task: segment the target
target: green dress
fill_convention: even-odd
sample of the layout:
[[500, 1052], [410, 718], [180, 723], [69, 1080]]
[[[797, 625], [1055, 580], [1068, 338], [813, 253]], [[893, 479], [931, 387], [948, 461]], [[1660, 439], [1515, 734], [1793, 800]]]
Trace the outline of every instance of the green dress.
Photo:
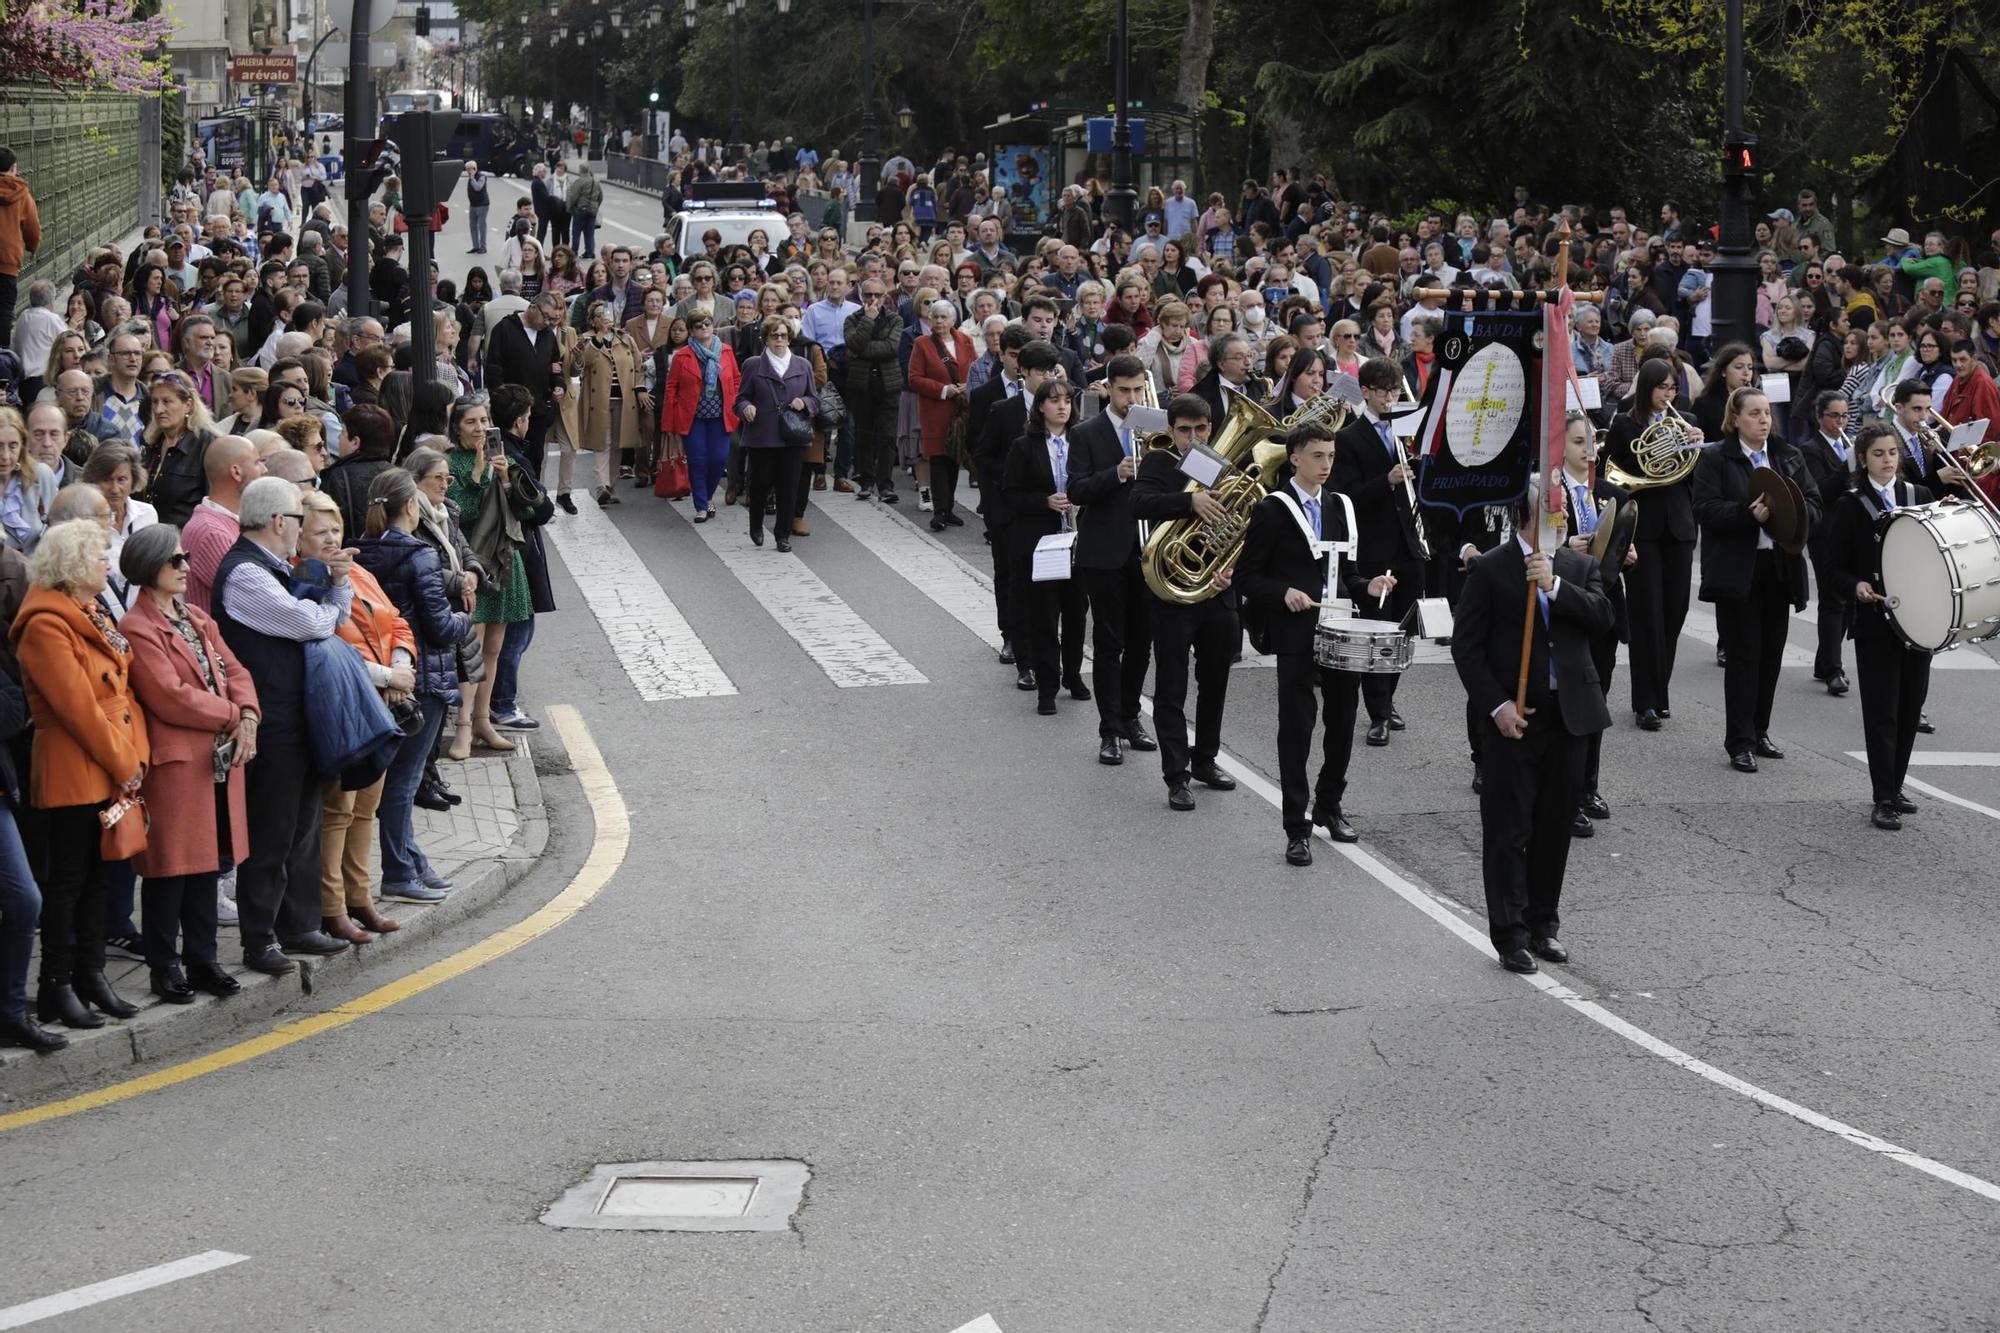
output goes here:
[[[482, 583], [477, 595], [473, 618], [475, 623], [512, 623], [529, 620], [533, 614], [531, 593], [521, 553], [517, 547], [511, 554], [511, 571], [504, 588], [493, 582]], [[445, 451], [451, 478], [447, 494], [459, 511], [462, 522], [470, 525], [478, 513], [487, 491], [496, 484], [497, 473], [489, 468], [480, 481], [475, 482], [472, 475], [477, 456], [474, 450], [451, 448]]]

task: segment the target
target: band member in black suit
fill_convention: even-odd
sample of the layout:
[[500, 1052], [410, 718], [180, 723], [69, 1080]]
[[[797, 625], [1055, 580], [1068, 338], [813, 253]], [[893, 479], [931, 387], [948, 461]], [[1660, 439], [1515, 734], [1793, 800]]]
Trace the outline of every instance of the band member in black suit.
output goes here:
[[1233, 332], [1217, 335], [1210, 344], [1210, 365], [1193, 383], [1190, 390], [1208, 404], [1213, 429], [1218, 429], [1228, 417], [1232, 394], [1244, 395], [1261, 404], [1270, 393], [1270, 385], [1253, 373], [1256, 360], [1248, 340], [1243, 334]]
[[1028, 341], [1024, 329], [1010, 325], [1001, 336], [1002, 369], [971, 395], [968, 404], [968, 426], [980, 488], [979, 510], [984, 518], [993, 561], [996, 614], [1002, 639], [999, 661], [1017, 666], [1017, 684], [1023, 689], [1033, 689], [1032, 676], [1018, 646], [1026, 640], [1012, 616], [1012, 546], [1009, 535], [1014, 520], [1011, 505], [1004, 499], [1004, 465], [1009, 448], [1025, 431], [1028, 404], [1047, 369], [1030, 385], [1021, 372], [1017, 357]]
[[1913, 378], [1898, 383], [1890, 395], [1894, 411], [1894, 426], [1903, 450], [1902, 473], [1905, 480], [1924, 487], [1939, 498], [1951, 496], [1971, 500], [1965, 488], [1970, 484], [1963, 471], [1943, 457], [1940, 450], [1925, 440], [1924, 432], [1930, 429], [1932, 438], [1942, 445], [1948, 432], [1937, 424], [1932, 415], [1933, 399], [1930, 386], [1921, 379]]
[[[1697, 533], [1690, 478], [1669, 485], [1644, 488], [1639, 494], [1640, 512], [1634, 543], [1640, 556], [1626, 580], [1630, 627], [1631, 705], [1642, 730], [1657, 731], [1670, 714], [1670, 686], [1680, 634], [1688, 608]], [[1615, 418], [1606, 438], [1605, 461], [1636, 475], [1640, 473], [1633, 446], [1646, 429], [1672, 410], [1679, 411], [1677, 369], [1669, 356], [1648, 357], [1640, 366], [1631, 409]], [[1689, 423], [1684, 433], [1689, 446], [1701, 444], [1699, 429]]]
[[1068, 430], [1074, 407], [1075, 391], [1065, 380], [1045, 379], [1030, 402], [1026, 432], [1011, 445], [1004, 470], [1003, 492], [1015, 515], [1012, 527], [1015, 620], [1026, 639], [1020, 646], [1034, 675], [1040, 715], [1055, 715], [1058, 683], [1068, 682], [1075, 697], [1088, 699], [1080, 678], [1083, 647], [1084, 595], [1078, 579], [1035, 582], [1032, 578], [1032, 560], [1038, 540], [1063, 530], [1074, 520], [1075, 507], [1058, 478], [1068, 476]]
[[[1600, 503], [1615, 499], [1621, 507], [1631, 501], [1630, 493], [1599, 476], [1593, 480], [1591, 470], [1595, 457], [1595, 426], [1584, 412], [1571, 412], [1566, 415], [1564, 467], [1559, 480], [1561, 493], [1550, 498], [1550, 509], [1561, 506], [1570, 548], [1587, 556], [1597, 534]], [[1591, 653], [1601, 691], [1608, 700], [1619, 642], [1629, 640], [1629, 623], [1623, 587], [1623, 568], [1606, 573], [1600, 563], [1606, 598], [1613, 609], [1613, 625], [1591, 635]], [[1594, 837], [1593, 819], [1609, 819], [1610, 811], [1600, 792], [1602, 730], [1588, 736], [1578, 807], [1572, 825], [1572, 837]], [[1622, 560], [1626, 566], [1637, 560], [1636, 548], [1628, 547]]]
[[[1515, 972], [1537, 972], [1536, 955], [1559, 964], [1569, 957], [1558, 936], [1560, 899], [1588, 737], [1608, 727], [1609, 716], [1592, 657], [1592, 637], [1609, 631], [1614, 616], [1595, 560], [1574, 550], [1530, 554], [1520, 536], [1475, 560], [1455, 617], [1451, 656], [1473, 706], [1492, 719], [1481, 752], [1486, 779], [1481, 795], [1482, 865], [1490, 937], [1503, 966]], [[1516, 704], [1526, 603], [1531, 583], [1538, 598], [1523, 711]], [[1517, 529], [1534, 522], [1529, 501], [1516, 510]]]
[[1779, 550], [1766, 527], [1772, 511], [1751, 493], [1752, 470], [1765, 465], [1790, 477], [1802, 489], [1810, 526], [1823, 518], [1819, 495], [1795, 449], [1774, 434], [1771, 404], [1759, 388], [1740, 388], [1731, 394], [1723, 420], [1723, 438], [1704, 449], [1690, 482], [1702, 534], [1701, 600], [1714, 603], [1719, 642], [1724, 653], [1725, 743], [1733, 769], [1756, 773], [1758, 759], [1784, 757], [1768, 736], [1791, 611], [1807, 605], [1806, 560]]
[[[1367, 578], [1350, 562], [1338, 561], [1338, 583], [1329, 576], [1328, 555], [1315, 553], [1308, 529], [1322, 542], [1350, 541], [1342, 505], [1327, 483], [1336, 466], [1336, 436], [1324, 423], [1308, 422], [1296, 427], [1285, 440], [1292, 476], [1253, 509], [1234, 577], [1247, 617], [1263, 624], [1262, 634], [1254, 626], [1250, 637], [1277, 657], [1278, 743], [1287, 863], [1297, 866], [1311, 865], [1311, 826], [1323, 824], [1336, 842], [1355, 842], [1359, 837], [1341, 812], [1362, 676], [1319, 666], [1313, 656], [1321, 602], [1339, 596], [1358, 602], [1393, 591], [1395, 576], [1386, 572]], [[1316, 781], [1308, 787], [1307, 767], [1319, 698], [1323, 693], [1327, 712], [1322, 765]]]
[[1902, 790], [1928, 688], [1932, 655], [1909, 647], [1888, 621], [1879, 575], [1881, 530], [1888, 517], [1899, 509], [1932, 502], [1931, 492], [1900, 477], [1901, 438], [1885, 423], [1862, 428], [1853, 449], [1862, 468], [1852, 489], [1840, 495], [1831, 511], [1829, 540], [1832, 577], [1841, 581], [1853, 600], [1852, 630], [1873, 802], [1871, 823], [1891, 832], [1901, 828], [1900, 816], [1917, 809]]
[[[1332, 486], [1354, 501], [1359, 545], [1356, 567], [1365, 576], [1392, 573], [1396, 580], [1390, 597], [1380, 606], [1371, 604], [1357, 610], [1361, 617], [1400, 623], [1422, 593], [1426, 572], [1420, 515], [1411, 510], [1405, 481], [1413, 475], [1386, 415], [1402, 394], [1401, 372], [1394, 361], [1379, 357], [1363, 362], [1357, 374], [1365, 402], [1362, 414], [1340, 431]], [[1404, 722], [1393, 702], [1399, 675], [1371, 673], [1362, 679], [1362, 694], [1370, 721], [1366, 741], [1375, 747], [1388, 744], [1390, 730], [1403, 730]]]
[[[1170, 808], [1184, 812], [1195, 809], [1190, 780], [1218, 790], [1231, 790], [1238, 784], [1216, 765], [1231, 664], [1240, 647], [1241, 633], [1230, 590], [1232, 571], [1224, 569], [1215, 576], [1216, 595], [1190, 605], [1169, 602], [1146, 590], [1155, 664], [1155, 725]], [[1210, 523], [1227, 512], [1221, 502], [1205, 489], [1192, 489], [1178, 467], [1190, 448], [1211, 438], [1212, 423], [1207, 402], [1193, 393], [1174, 397], [1167, 410], [1175, 448], [1154, 450], [1143, 457], [1131, 492], [1134, 518], [1151, 523], [1198, 519]], [[1198, 693], [1192, 756], [1189, 749], [1185, 711], [1190, 650], [1193, 654]]]
[[1109, 765], [1122, 764], [1121, 739], [1137, 750], [1155, 750], [1156, 744], [1139, 720], [1140, 698], [1150, 656], [1147, 598], [1139, 566], [1139, 548], [1131, 495], [1143, 443], [1128, 426], [1127, 414], [1145, 398], [1148, 373], [1137, 356], [1115, 357], [1106, 368], [1104, 411], [1073, 429], [1068, 457], [1068, 496], [1081, 509], [1075, 567], [1091, 609], [1095, 680], [1100, 732], [1099, 762]]
[[[1818, 640], [1813, 675], [1835, 697], [1847, 695], [1850, 687], [1842, 665], [1842, 646], [1853, 616], [1853, 587], [1837, 576], [1832, 559], [1831, 524], [1822, 524], [1810, 534], [1808, 547], [1817, 597]], [[1807, 433], [1800, 446], [1801, 460], [1818, 493], [1823, 511], [1830, 516], [1839, 497], [1851, 489], [1856, 463], [1845, 434], [1850, 417], [1850, 404], [1840, 392], [1819, 393], [1812, 406], [1816, 427]]]

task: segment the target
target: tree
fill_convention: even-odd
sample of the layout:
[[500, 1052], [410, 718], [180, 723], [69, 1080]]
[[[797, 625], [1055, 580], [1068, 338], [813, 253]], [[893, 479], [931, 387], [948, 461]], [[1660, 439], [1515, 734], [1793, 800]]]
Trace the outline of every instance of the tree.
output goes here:
[[125, 93], [156, 94], [168, 87], [169, 64], [160, 54], [177, 25], [168, 17], [131, 0], [35, 0], [34, 4], [0, 7], [0, 65], [12, 80], [47, 83], [69, 91], [105, 90]]

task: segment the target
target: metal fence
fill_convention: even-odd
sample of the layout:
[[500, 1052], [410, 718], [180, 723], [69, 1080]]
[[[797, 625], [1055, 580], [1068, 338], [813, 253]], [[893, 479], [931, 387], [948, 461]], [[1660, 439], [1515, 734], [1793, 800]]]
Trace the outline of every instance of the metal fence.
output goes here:
[[615, 182], [655, 194], [664, 195], [670, 174], [668, 165], [653, 159], [606, 151], [605, 156], [607, 178]]
[[43, 246], [24, 267], [19, 280], [23, 290], [37, 278], [66, 282], [91, 246], [117, 241], [140, 224], [140, 98], [106, 94], [65, 95], [43, 88], [9, 84], [0, 88], [0, 139], [17, 153], [19, 170], [35, 198], [43, 232]]

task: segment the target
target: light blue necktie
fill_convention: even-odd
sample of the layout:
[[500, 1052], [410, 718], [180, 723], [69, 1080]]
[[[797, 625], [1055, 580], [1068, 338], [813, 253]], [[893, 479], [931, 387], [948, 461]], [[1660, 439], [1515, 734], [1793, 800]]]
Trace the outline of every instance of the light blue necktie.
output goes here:
[[1392, 462], [1396, 461], [1397, 448], [1391, 434], [1389, 424], [1385, 421], [1378, 420], [1375, 424], [1379, 435], [1386, 449], [1391, 456]]
[[1893, 487], [1877, 491], [1882, 501], [1885, 512], [1893, 513], [1896, 509], [1896, 505], [1893, 493]]
[[1579, 534], [1587, 536], [1594, 533], [1597, 517], [1594, 507], [1590, 502], [1582, 484], [1578, 483], [1572, 485], [1573, 503], [1577, 516]]
[[1315, 540], [1323, 540], [1323, 530], [1321, 520], [1321, 505], [1317, 499], [1306, 498], [1304, 506]]
[[1843, 437], [1836, 437], [1828, 442], [1842, 463], [1848, 465], [1852, 465], [1849, 452]]
[[1132, 452], [1130, 426], [1122, 421], [1119, 428], [1119, 437], [1122, 454], [1129, 456]]
[[1760, 450], [1752, 452], [1750, 457], [1754, 468], [1764, 468], [1767, 464], [1765, 451]]
[[1052, 445], [1056, 452], [1056, 458], [1054, 470], [1054, 479], [1057, 491], [1066, 490], [1067, 446], [1063, 436], [1052, 437]]

